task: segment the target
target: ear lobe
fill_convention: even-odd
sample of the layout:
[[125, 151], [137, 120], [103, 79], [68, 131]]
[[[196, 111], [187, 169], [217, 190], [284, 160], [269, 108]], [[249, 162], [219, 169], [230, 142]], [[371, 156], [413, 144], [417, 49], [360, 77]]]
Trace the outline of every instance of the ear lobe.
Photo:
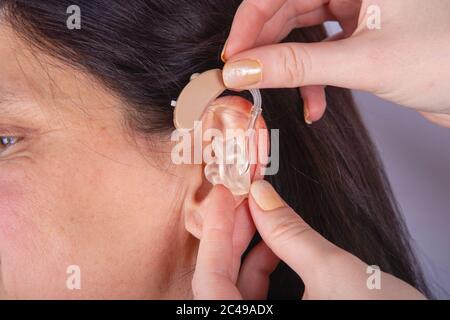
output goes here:
[[[208, 213], [208, 203], [215, 200], [210, 197], [213, 190], [213, 184], [209, 181], [214, 181], [218, 184], [227, 184], [219, 179], [216, 181], [209, 176], [207, 180], [205, 174], [211, 174], [211, 170], [227, 170], [225, 166], [220, 167], [208, 166], [208, 163], [204, 163], [193, 165], [196, 167], [192, 174], [197, 176], [192, 177], [191, 184], [185, 199], [186, 200], [184, 212], [185, 227], [195, 237], [200, 238], [203, 224], [203, 215]], [[228, 129], [238, 129], [245, 132], [247, 129], [252, 104], [248, 101], [240, 97], [234, 96], [218, 98], [206, 111], [203, 115], [201, 121], [203, 131], [201, 134], [202, 138], [206, 137], [205, 132], [209, 129], [214, 129], [220, 132], [225, 137]], [[256, 156], [257, 163], [250, 166], [249, 185], [253, 180], [262, 178], [261, 170], [261, 166], [258, 162], [258, 148], [257, 143], [253, 145], [257, 149], [252, 151]], [[247, 196], [245, 192], [240, 196], [235, 196], [228, 200], [233, 208], [237, 208]], [[256, 134], [255, 139], [259, 142], [258, 135], [261, 129], [267, 129], [263, 117], [259, 117], [256, 124]], [[206, 157], [205, 152], [211, 144], [210, 139], [202, 139], [202, 148], [203, 162]], [[219, 192], [212, 197], [217, 200], [217, 196], [225, 196], [224, 192]], [[264, 146], [263, 150], [269, 150], [268, 146]], [[229, 175], [230, 180], [234, 180], [233, 175]], [[266, 135], [267, 130], [262, 130]], [[232, 193], [228, 191], [229, 194], [233, 196]]]

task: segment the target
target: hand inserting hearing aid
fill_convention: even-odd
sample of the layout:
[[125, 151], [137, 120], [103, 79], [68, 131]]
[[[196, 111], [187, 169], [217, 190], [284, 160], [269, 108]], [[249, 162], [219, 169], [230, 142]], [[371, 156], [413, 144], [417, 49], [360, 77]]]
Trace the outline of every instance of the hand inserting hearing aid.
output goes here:
[[[212, 141], [212, 149], [215, 154], [227, 154], [225, 161], [219, 161], [216, 159], [212, 162], [206, 164], [204, 171], [206, 179], [213, 185], [221, 184], [228, 188], [235, 196], [245, 196], [249, 193], [251, 181], [250, 172], [250, 144], [252, 137], [251, 133], [254, 131], [257, 119], [262, 114], [262, 100], [260, 92], [257, 88], [248, 91], [252, 94], [253, 100], [253, 106], [250, 113], [249, 121], [247, 127], [247, 131], [250, 135], [246, 135], [243, 146], [239, 144], [236, 138], [226, 141], [222, 139], [216, 138]], [[174, 124], [177, 130], [193, 130], [196, 121], [199, 121], [205, 111], [211, 104], [216, 99], [227, 89], [222, 80], [222, 71], [219, 69], [213, 69], [200, 74], [194, 74], [188, 84], [182, 91], [177, 101], [172, 101], [172, 106], [174, 106]]]

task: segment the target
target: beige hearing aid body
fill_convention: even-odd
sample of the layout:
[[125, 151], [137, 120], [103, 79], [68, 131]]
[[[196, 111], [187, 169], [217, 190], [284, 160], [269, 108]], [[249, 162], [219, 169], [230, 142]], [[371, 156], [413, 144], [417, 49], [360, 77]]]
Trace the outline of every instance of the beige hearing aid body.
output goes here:
[[[210, 183], [214, 185], [221, 184], [225, 186], [236, 196], [244, 196], [248, 195], [251, 183], [250, 175], [249, 144], [250, 138], [246, 138], [244, 146], [238, 144], [237, 139], [232, 139], [225, 141], [221, 138], [216, 138], [212, 142], [213, 149], [216, 154], [223, 154], [224, 151], [228, 151], [225, 162], [215, 161], [206, 164], [204, 171], [205, 176]], [[200, 120], [204, 112], [212, 103], [216, 99], [227, 89], [223, 82], [221, 69], [213, 69], [200, 74], [193, 75], [190, 82], [183, 90], [177, 100], [171, 103], [175, 107], [174, 114], [174, 124], [177, 129], [182, 130], [190, 130], [194, 129], [195, 122]], [[253, 130], [258, 116], [261, 114], [261, 96], [259, 90], [250, 90], [253, 97], [253, 105], [247, 129]]]
[[219, 69], [213, 69], [198, 75], [193, 75], [191, 80], [181, 93], [176, 102], [174, 113], [174, 124], [177, 129], [185, 129], [190, 130], [194, 128], [194, 122], [199, 121], [205, 109], [226, 90], [225, 86], [222, 79], [222, 71]]

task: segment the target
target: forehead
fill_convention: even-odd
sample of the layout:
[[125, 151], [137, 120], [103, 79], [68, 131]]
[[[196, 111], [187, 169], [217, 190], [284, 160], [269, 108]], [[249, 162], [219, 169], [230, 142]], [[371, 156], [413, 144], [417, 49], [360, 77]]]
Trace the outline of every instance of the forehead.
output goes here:
[[63, 63], [57, 59], [32, 47], [14, 32], [9, 25], [0, 24], [0, 104], [5, 110], [14, 106], [35, 105], [47, 113], [56, 112], [60, 115], [66, 113], [74, 116], [82, 110], [82, 114], [94, 114], [106, 108], [117, 108], [119, 101], [108, 92], [92, 77]]

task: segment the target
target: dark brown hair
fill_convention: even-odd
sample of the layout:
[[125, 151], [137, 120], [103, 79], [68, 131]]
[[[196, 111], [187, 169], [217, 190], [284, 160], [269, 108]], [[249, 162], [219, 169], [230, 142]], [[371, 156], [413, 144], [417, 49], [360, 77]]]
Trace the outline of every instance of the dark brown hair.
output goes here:
[[[170, 101], [176, 98], [192, 74], [223, 66], [219, 57], [240, 0], [0, 0], [3, 15], [16, 31], [31, 44], [96, 77], [107, 87], [123, 99], [129, 111], [129, 119], [135, 130], [150, 135], [168, 135], [173, 129]], [[402, 279], [430, 296], [418, 263], [409, 244], [409, 236], [399, 213], [377, 154], [355, 107], [350, 92], [343, 89], [328, 87], [327, 92], [328, 111], [321, 121], [308, 127], [303, 120], [303, 104], [297, 89], [263, 90], [264, 117], [269, 128], [280, 128], [280, 169], [277, 175], [267, 177], [289, 205], [326, 238], [369, 264], [378, 265], [382, 270]], [[269, 298], [299, 298], [302, 288], [301, 280], [282, 263], [272, 276]], [[285, 41], [311, 42], [323, 40], [326, 34], [322, 26], [293, 31]], [[66, 25], [67, 9], [71, 4], [81, 7], [81, 30], [69, 30]]]

